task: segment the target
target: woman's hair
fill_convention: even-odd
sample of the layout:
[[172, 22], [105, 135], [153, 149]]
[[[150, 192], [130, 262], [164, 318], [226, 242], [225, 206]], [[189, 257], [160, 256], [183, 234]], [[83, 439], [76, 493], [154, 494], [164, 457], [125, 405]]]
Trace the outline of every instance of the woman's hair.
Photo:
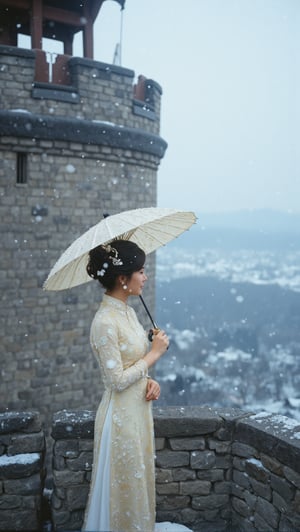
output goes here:
[[93, 249], [89, 253], [89, 258], [87, 266], [87, 274], [94, 279], [98, 280], [103, 287], [110, 290], [114, 288], [118, 275], [124, 275], [130, 278], [133, 273], [142, 269], [145, 262], [145, 252], [141, 249], [133, 242], [125, 240], [116, 240], [106, 245], [100, 245]]

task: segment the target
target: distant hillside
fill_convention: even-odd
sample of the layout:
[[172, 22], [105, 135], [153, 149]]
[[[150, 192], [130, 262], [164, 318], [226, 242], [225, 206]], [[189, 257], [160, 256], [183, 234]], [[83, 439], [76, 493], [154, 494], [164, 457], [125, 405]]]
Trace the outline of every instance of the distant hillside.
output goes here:
[[180, 330], [189, 329], [204, 329], [211, 339], [222, 331], [239, 328], [252, 330], [259, 339], [271, 344], [275, 344], [293, 340], [300, 343], [300, 294], [272, 285], [256, 285], [248, 283], [232, 283], [209, 277], [188, 277], [158, 284], [156, 292], [157, 307], [156, 314], [157, 322], [164, 328], [169, 324], [173, 327]]

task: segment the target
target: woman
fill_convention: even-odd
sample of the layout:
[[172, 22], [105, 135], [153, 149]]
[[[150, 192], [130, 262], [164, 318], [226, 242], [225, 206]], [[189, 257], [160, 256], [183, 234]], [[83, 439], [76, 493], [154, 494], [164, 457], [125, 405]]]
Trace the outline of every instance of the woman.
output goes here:
[[100, 366], [105, 389], [95, 420], [94, 455], [91, 485], [83, 530], [92, 531], [153, 532], [155, 525], [155, 492], [152, 401], [157, 400], [160, 394], [159, 384], [148, 376], [148, 370], [167, 350], [170, 341], [163, 330], [154, 335], [150, 350], [148, 350], [147, 336], [134, 311], [127, 303], [128, 296], [139, 296], [147, 279], [144, 268], [145, 254], [137, 245], [129, 241], [117, 240], [106, 246], [99, 246], [90, 252], [87, 272], [92, 278], [97, 279], [106, 290], [101, 304], [92, 322], [90, 336], [92, 348]]

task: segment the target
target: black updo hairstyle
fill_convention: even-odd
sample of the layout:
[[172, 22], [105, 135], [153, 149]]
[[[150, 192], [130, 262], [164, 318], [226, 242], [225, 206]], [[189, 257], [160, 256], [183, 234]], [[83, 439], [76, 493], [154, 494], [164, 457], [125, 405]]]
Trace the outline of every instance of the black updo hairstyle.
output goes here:
[[119, 275], [124, 275], [130, 278], [133, 273], [142, 269], [145, 263], [145, 252], [133, 242], [126, 240], [116, 240], [107, 245], [100, 245], [93, 249], [89, 253], [89, 260], [86, 268], [88, 275], [94, 279], [98, 280], [103, 287], [110, 290], [115, 287], [116, 280]]

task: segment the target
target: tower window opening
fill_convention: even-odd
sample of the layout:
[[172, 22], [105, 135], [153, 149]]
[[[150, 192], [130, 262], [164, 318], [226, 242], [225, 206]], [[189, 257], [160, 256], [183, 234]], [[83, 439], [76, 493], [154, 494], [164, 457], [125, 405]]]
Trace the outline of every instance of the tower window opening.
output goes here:
[[27, 182], [27, 154], [25, 153], [17, 153], [17, 166], [16, 170], [17, 170], [16, 180], [17, 184], [26, 184]]

